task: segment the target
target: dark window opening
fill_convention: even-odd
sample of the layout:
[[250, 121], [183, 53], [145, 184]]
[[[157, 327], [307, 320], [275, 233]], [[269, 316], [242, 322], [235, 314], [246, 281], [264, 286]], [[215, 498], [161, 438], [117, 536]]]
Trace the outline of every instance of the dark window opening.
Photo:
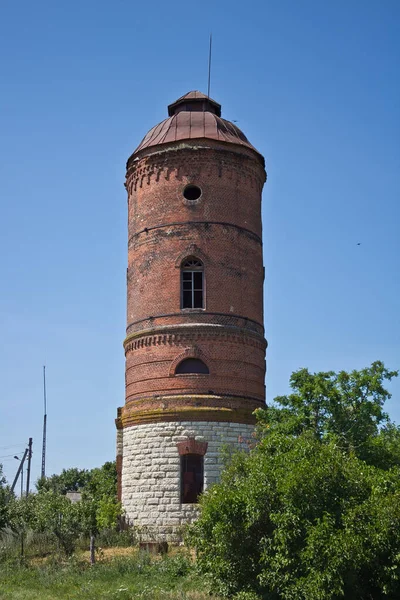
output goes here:
[[203, 492], [204, 478], [204, 460], [203, 456], [189, 454], [181, 457], [181, 503], [197, 503], [199, 499], [199, 495]]
[[189, 258], [182, 264], [181, 271], [181, 308], [203, 308], [204, 302], [204, 274], [202, 262], [194, 258]]
[[190, 201], [194, 201], [199, 199], [202, 193], [202, 191], [200, 187], [193, 185], [190, 185], [186, 186], [183, 192], [184, 198]]
[[180, 362], [175, 370], [175, 374], [188, 374], [192, 373], [197, 374], [209, 374], [209, 369], [205, 363], [201, 360], [196, 358], [188, 358]]

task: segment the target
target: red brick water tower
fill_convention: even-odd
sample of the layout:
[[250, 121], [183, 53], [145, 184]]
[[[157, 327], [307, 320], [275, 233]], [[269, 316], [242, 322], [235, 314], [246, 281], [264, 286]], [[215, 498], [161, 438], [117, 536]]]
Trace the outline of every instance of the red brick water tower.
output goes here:
[[220, 451], [222, 445], [240, 446], [240, 440], [250, 438], [254, 425], [253, 411], [265, 403], [265, 341], [263, 323], [263, 280], [261, 195], [266, 176], [263, 158], [234, 124], [221, 118], [221, 105], [199, 92], [190, 92], [169, 106], [167, 119], [149, 131], [127, 162], [126, 186], [128, 194], [127, 334], [124, 344], [126, 356], [126, 400], [117, 417], [117, 462], [119, 474], [119, 492], [128, 521], [145, 531], [148, 539], [173, 540], [179, 527], [197, 516], [198, 494], [218, 479], [222, 467]]

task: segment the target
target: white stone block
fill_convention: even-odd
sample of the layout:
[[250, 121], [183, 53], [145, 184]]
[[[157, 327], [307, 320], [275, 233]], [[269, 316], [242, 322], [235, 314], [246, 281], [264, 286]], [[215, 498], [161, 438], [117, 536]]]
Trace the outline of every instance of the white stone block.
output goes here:
[[208, 441], [208, 448], [204, 462], [205, 488], [209, 488], [214, 482], [218, 481], [222, 467], [219, 452], [223, 444], [228, 444], [235, 448], [242, 446], [238, 441], [240, 435], [251, 440], [252, 426], [239, 424], [198, 422], [187, 421], [140, 425], [124, 429], [119, 438], [119, 447], [122, 451], [122, 501], [128, 521], [135, 520], [135, 525], [145, 528], [158, 539], [177, 540], [178, 526], [196, 519], [199, 511], [198, 505], [180, 504], [180, 459], [176, 445], [178, 441], [183, 441], [188, 436], [200, 441]]

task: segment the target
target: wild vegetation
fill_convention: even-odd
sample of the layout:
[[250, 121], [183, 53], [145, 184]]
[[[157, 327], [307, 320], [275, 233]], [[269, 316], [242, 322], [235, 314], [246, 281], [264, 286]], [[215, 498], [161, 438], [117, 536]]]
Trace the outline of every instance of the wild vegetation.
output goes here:
[[281, 600], [335, 600], [341, 598], [356, 600], [400, 598], [400, 428], [392, 424], [382, 408], [389, 395], [382, 384], [396, 375], [377, 362], [362, 371], [311, 374], [306, 368], [292, 374], [291, 380], [292, 394], [275, 398], [275, 407], [258, 411], [258, 439], [249, 441], [251, 452], [233, 455], [221, 481], [202, 496], [200, 520], [191, 528], [190, 540], [197, 553], [198, 568], [213, 581], [213, 589], [224, 596], [246, 599]]
[[[391, 396], [383, 385], [398, 373], [387, 370], [381, 362], [359, 371], [310, 373], [306, 368], [293, 373], [290, 382], [293, 393], [276, 398], [273, 406], [257, 412], [258, 425], [256, 437], [247, 440], [248, 451], [230, 455], [221, 483], [207, 490], [201, 497], [201, 518], [187, 531], [187, 541], [192, 550], [171, 551], [167, 556], [153, 556], [139, 551], [134, 530], [119, 531], [117, 524], [122, 509], [116, 498], [116, 470], [113, 462], [91, 471], [71, 469], [38, 482], [37, 491], [22, 499], [11, 498], [0, 470], [0, 598], [9, 600], [95, 598], [204, 600], [211, 597], [209, 592], [238, 600], [393, 600], [400, 597], [400, 428], [391, 422], [384, 410], [385, 401]], [[71, 490], [82, 491], [82, 500], [73, 505], [64, 494]], [[89, 539], [96, 539], [96, 564], [90, 564]]]
[[[210, 598], [208, 592], [203, 593], [200, 579], [194, 567], [193, 560], [187, 551], [175, 551], [167, 556], [154, 556], [139, 551], [135, 534], [132, 529], [118, 530], [117, 523], [121, 510], [120, 504], [116, 501], [116, 472], [114, 463], [107, 463], [102, 467], [91, 471], [70, 469], [36, 483], [37, 491], [22, 499], [12, 497], [1, 503], [2, 527], [0, 538], [0, 600], [44, 600], [80, 598], [84, 600], [117, 598], [122, 600], [153, 599], [205, 600]], [[67, 491], [81, 491], [82, 500], [73, 504], [65, 495]], [[94, 565], [89, 552], [90, 539], [94, 535], [96, 544]], [[1, 490], [6, 500], [8, 491], [2, 478]]]
[[[116, 499], [116, 472], [115, 463], [108, 462], [101, 467], [90, 471], [75, 469], [64, 470], [61, 474], [39, 480], [36, 486], [38, 492], [18, 499], [13, 496], [4, 503], [3, 527], [23, 541], [27, 537], [45, 535], [51, 551], [62, 550], [67, 557], [72, 555], [79, 541], [83, 538], [95, 538], [99, 533], [115, 529], [121, 510], [120, 504]], [[82, 500], [73, 504], [66, 496], [67, 491], [81, 491]], [[3, 554], [8, 550], [3, 545]]]
[[121, 600], [212, 600], [212, 596], [205, 590], [202, 578], [195, 572], [190, 557], [183, 553], [157, 558], [130, 548], [130, 554], [123, 556], [115, 556], [108, 561], [104, 558], [92, 565], [79, 554], [66, 561], [53, 560], [41, 564], [33, 563], [16, 567], [10, 563], [2, 564], [0, 568], [0, 600], [70, 600], [74, 599], [85, 600], [109, 600], [113, 598]]

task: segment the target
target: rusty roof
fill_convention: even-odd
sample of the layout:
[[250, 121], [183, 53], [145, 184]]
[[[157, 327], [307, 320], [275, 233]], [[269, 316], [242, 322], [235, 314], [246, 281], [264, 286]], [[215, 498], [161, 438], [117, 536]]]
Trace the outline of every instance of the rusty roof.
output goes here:
[[133, 154], [137, 153], [149, 147], [186, 140], [201, 139], [210, 139], [247, 147], [259, 154], [239, 128], [231, 122], [221, 118], [221, 105], [207, 96], [197, 91], [191, 91], [168, 106], [169, 117], [151, 129], [146, 135]]
[[191, 91], [186, 94], [168, 106], [168, 115], [171, 116], [182, 110], [188, 109], [189, 110], [210, 111], [220, 117], [221, 115], [221, 105], [214, 100], [199, 91]]

